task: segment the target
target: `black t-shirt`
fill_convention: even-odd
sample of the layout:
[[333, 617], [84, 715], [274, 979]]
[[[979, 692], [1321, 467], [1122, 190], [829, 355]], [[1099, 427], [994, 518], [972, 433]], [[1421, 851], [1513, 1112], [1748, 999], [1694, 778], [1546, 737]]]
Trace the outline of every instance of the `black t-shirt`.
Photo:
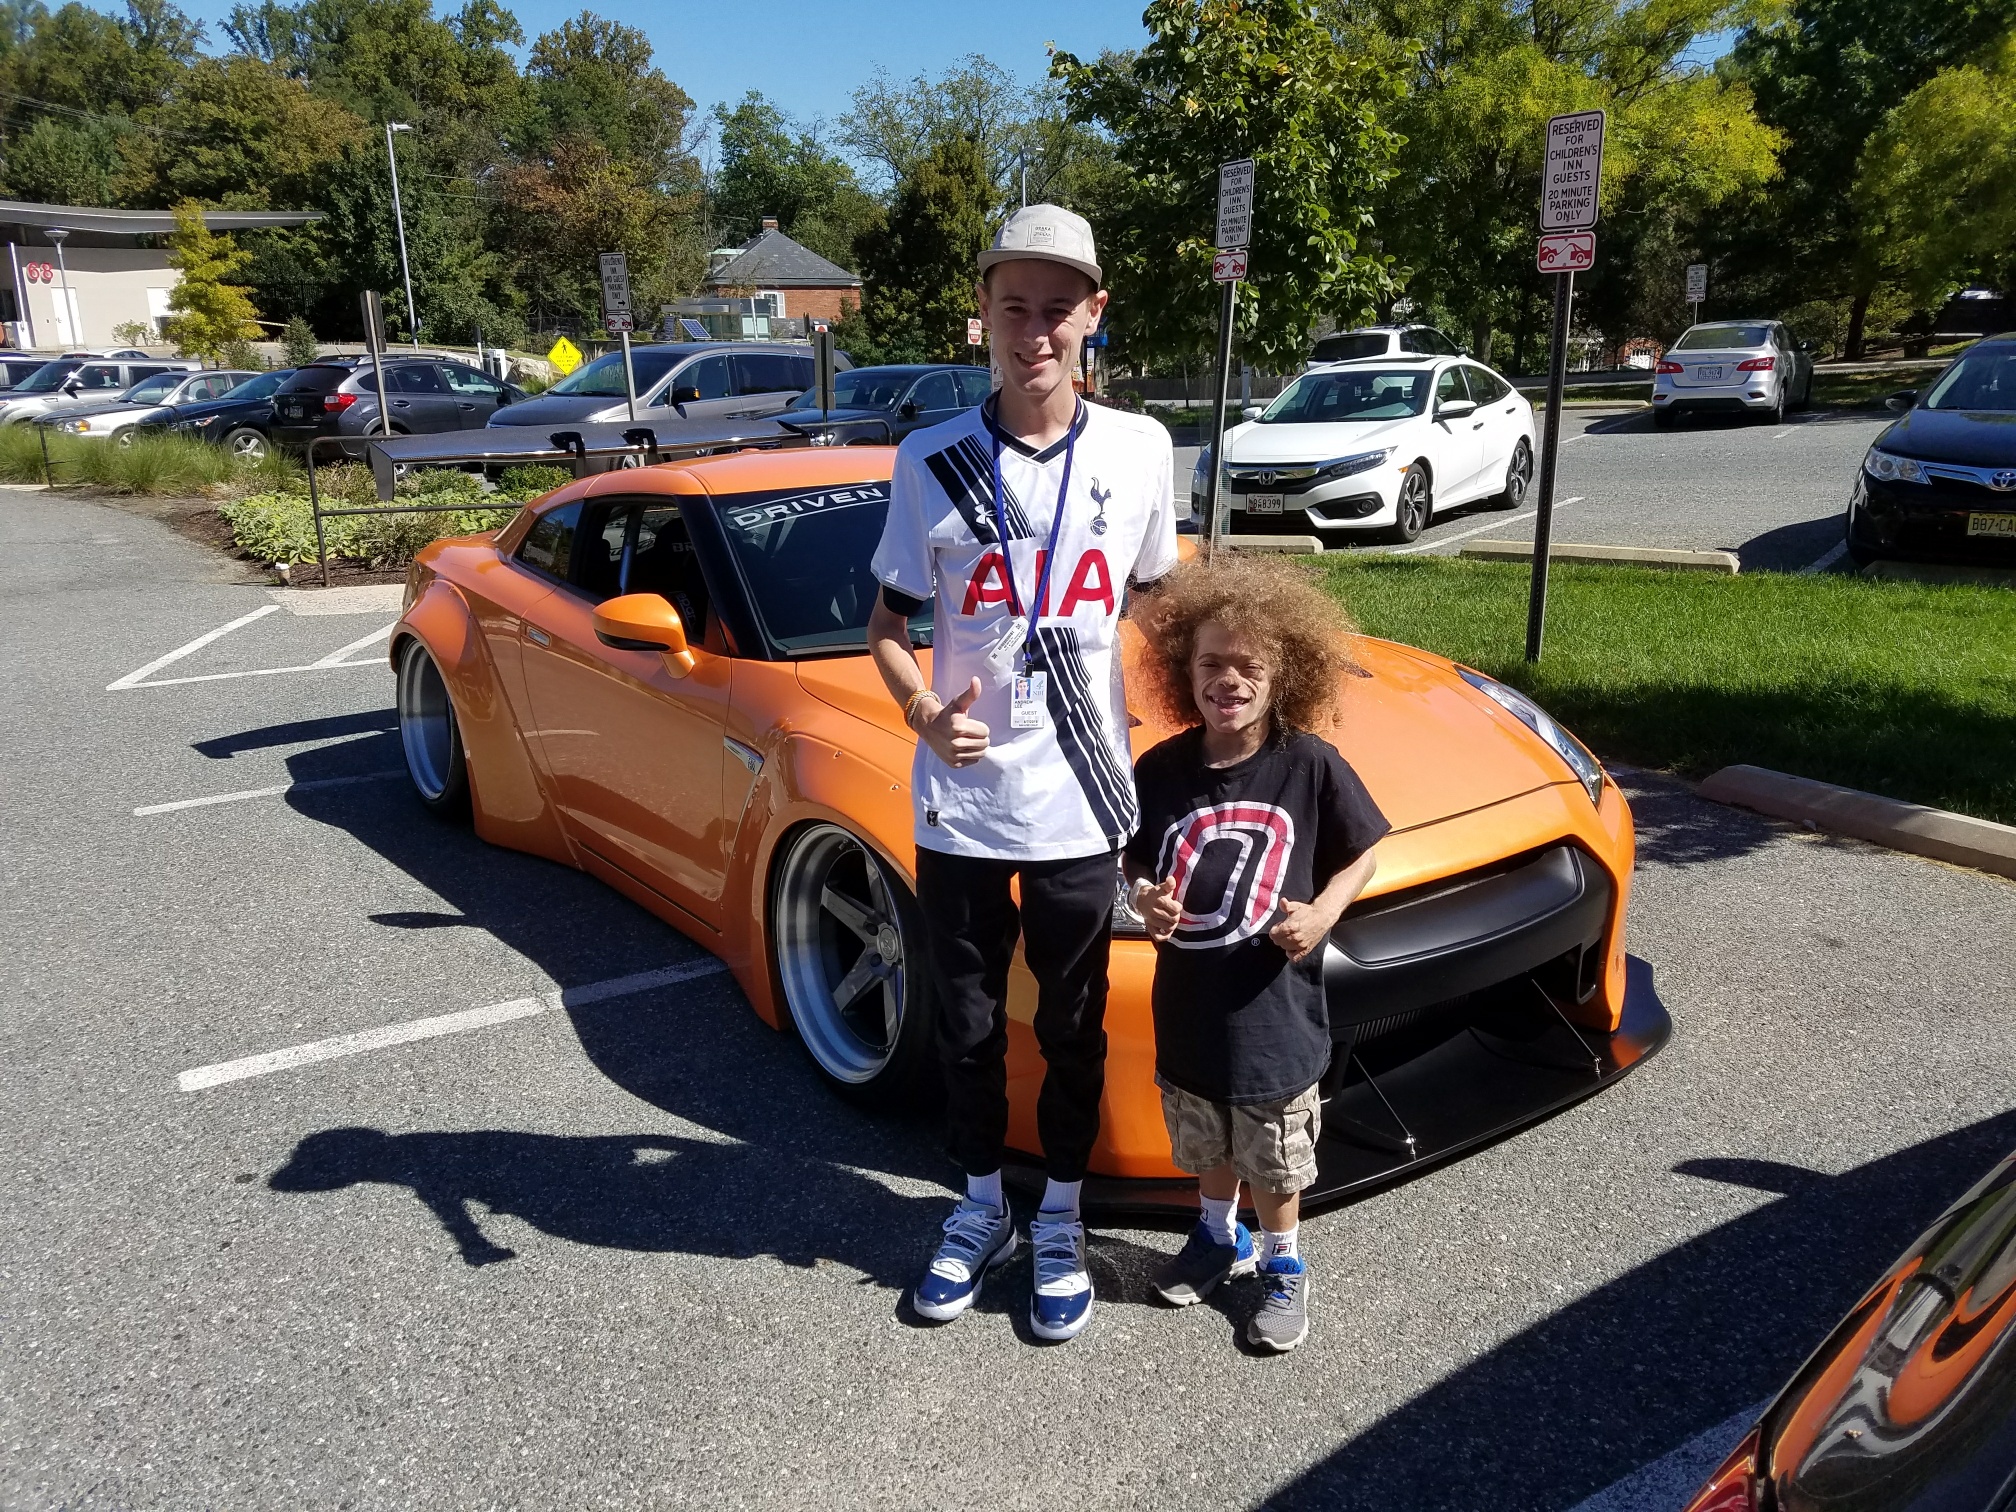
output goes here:
[[1319, 1080], [1329, 1064], [1331, 1043], [1319, 948], [1297, 965], [1268, 937], [1284, 901], [1307, 902], [1391, 828], [1353, 770], [1330, 743], [1304, 732], [1269, 741], [1255, 756], [1223, 769], [1205, 765], [1201, 728], [1193, 728], [1150, 749], [1135, 765], [1142, 823], [1125, 850], [1129, 859], [1162, 881], [1174, 876], [1184, 917], [1170, 940], [1160, 945], [1152, 995], [1159, 1075], [1179, 1088], [1222, 1103], [1263, 1103], [1299, 1094]]

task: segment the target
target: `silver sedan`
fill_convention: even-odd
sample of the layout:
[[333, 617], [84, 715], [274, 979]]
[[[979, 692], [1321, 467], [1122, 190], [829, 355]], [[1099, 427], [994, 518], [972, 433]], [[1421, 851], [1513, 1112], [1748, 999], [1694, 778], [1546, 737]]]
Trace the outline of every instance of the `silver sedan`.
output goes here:
[[1780, 321], [1738, 320], [1692, 325], [1656, 365], [1653, 398], [1654, 424], [1669, 426], [1683, 413], [1755, 414], [1779, 423], [1787, 410], [1810, 403], [1813, 371], [1808, 344], [1796, 341]]

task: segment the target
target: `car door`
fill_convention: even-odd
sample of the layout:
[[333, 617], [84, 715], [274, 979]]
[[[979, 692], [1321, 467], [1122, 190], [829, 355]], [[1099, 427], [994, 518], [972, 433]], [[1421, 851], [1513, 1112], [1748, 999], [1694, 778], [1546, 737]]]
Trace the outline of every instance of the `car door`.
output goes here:
[[[528, 697], [563, 824], [573, 839], [600, 862], [641, 883], [710, 927], [721, 927], [728, 837], [723, 819], [725, 737], [732, 664], [710, 622], [710, 599], [676, 505], [667, 499], [615, 497], [585, 503], [569, 559], [549, 569], [555, 591], [527, 608], [523, 657]], [[682, 676], [669, 669], [661, 653], [606, 647], [593, 632], [594, 605], [625, 590], [660, 593], [673, 603], [687, 625], [694, 666]]]
[[458, 416], [457, 429], [484, 428], [502, 400], [502, 388], [499, 383], [474, 369], [458, 363], [444, 362], [438, 366], [454, 400]]
[[700, 355], [675, 372], [656, 404], [679, 406], [688, 419], [723, 419], [741, 411], [734, 395], [728, 354], [721, 352]]
[[911, 430], [938, 424], [952, 418], [964, 408], [955, 374], [949, 371], [937, 371], [925, 375], [914, 384], [898, 412], [899, 433], [906, 434]]
[[730, 360], [735, 396], [742, 402], [733, 410], [736, 415], [767, 415], [780, 411], [815, 381], [810, 358], [798, 358], [787, 352], [755, 351], [734, 353]]
[[1473, 402], [1460, 364], [1451, 364], [1437, 375], [1433, 399], [1431, 427], [1436, 454], [1433, 499], [1438, 510], [1460, 503], [1477, 495], [1482, 447], [1480, 421], [1475, 414], [1444, 416], [1444, 405]]
[[1477, 404], [1473, 428], [1480, 441], [1479, 469], [1477, 485], [1480, 491], [1493, 492], [1504, 477], [1521, 434], [1517, 420], [1517, 406], [1509, 386], [1488, 370], [1467, 364], [1462, 370], [1472, 398]]
[[453, 396], [435, 365], [427, 362], [407, 362], [386, 371], [387, 401], [391, 408], [394, 426], [416, 434], [450, 431], [460, 428], [460, 414]]

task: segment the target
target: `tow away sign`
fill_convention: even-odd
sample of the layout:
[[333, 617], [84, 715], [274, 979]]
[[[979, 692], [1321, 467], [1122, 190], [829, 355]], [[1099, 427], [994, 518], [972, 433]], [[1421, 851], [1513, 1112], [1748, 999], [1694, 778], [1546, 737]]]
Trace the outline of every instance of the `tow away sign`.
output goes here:
[[1241, 281], [1247, 276], [1248, 254], [1244, 249], [1233, 251], [1221, 251], [1214, 256], [1212, 275], [1214, 282], [1225, 283]]
[[1552, 117], [1547, 124], [1541, 221], [1542, 233], [1591, 229], [1597, 222], [1606, 113], [1598, 110]]
[[1544, 273], [1577, 272], [1586, 270], [1594, 265], [1596, 246], [1593, 230], [1543, 235], [1539, 240], [1536, 262], [1538, 270]]

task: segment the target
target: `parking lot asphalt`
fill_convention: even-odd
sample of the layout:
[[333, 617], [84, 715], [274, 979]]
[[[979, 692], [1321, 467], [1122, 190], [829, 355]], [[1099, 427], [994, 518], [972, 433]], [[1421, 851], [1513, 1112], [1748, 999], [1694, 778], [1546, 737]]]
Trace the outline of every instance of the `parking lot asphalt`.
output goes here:
[[[0, 494], [0, 781], [4, 781], [7, 1117], [0, 1127], [0, 1505], [11, 1507], [1304, 1507], [1565, 1512], [1686, 1444], [1763, 1400], [1893, 1255], [2015, 1142], [2016, 887], [1982, 875], [1776, 826], [1628, 772], [1641, 838], [1629, 944], [1651, 967], [1677, 1027], [1671, 1047], [1610, 1091], [1478, 1154], [1304, 1225], [1316, 1296], [1313, 1338], [1288, 1358], [1253, 1358], [1234, 1344], [1252, 1291], [1176, 1314], [1151, 1304], [1145, 1277], [1182, 1239], [1174, 1228], [1095, 1224], [1096, 1321], [1067, 1347], [1030, 1341], [1025, 1259], [991, 1279], [975, 1312], [944, 1328], [917, 1327], [900, 1296], [929, 1251], [950, 1189], [928, 1119], [873, 1119], [826, 1093], [796, 1042], [761, 1025], [700, 949], [581, 874], [488, 847], [422, 813], [403, 787], [382, 644], [390, 612], [303, 617], [151, 520], [70, 498]], [[183, 1075], [267, 1052], [480, 1008], [472, 1027], [217, 1082]], [[240, 627], [136, 680], [134, 672], [238, 620]], [[1572, 448], [1584, 468], [1631, 437]]]
[[[1841, 561], [1842, 517], [1860, 458], [1892, 415], [1818, 409], [1791, 415], [1778, 427], [1740, 418], [1696, 418], [1669, 430], [1657, 429], [1643, 406], [1577, 406], [1564, 411], [1554, 532], [1556, 542], [1734, 551], [1744, 570], [1798, 571], [1826, 560], [1831, 568]], [[1465, 539], [1532, 540], [1533, 509], [1504, 513], [1466, 506], [1439, 515], [1413, 545], [1400, 548], [1370, 540], [1343, 549], [1435, 554], [1455, 553]], [[1198, 448], [1177, 449], [1178, 492], [1186, 498]]]

